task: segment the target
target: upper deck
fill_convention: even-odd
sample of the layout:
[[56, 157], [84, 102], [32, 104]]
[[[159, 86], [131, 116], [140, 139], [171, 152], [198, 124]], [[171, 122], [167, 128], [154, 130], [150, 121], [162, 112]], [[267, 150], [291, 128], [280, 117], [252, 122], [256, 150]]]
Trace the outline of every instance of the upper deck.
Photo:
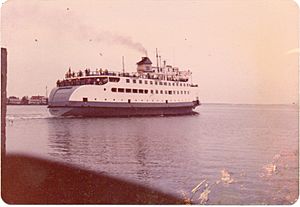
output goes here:
[[[166, 64], [162, 67], [152, 67], [152, 63], [148, 57], [143, 57], [142, 60], [137, 63], [138, 67], [137, 68], [137, 72], [128, 73], [122, 72], [114, 72], [110, 71], [101, 69], [97, 69], [94, 71], [90, 71], [90, 69], [86, 69], [83, 71], [79, 70], [79, 72], [72, 72], [70, 68], [65, 75], [65, 79], [56, 81], [58, 87], [64, 86], [87, 85], [103, 85], [109, 82], [119, 82], [121, 78], [134, 79], [141, 79], [158, 81], [173, 82], [172, 86], [174, 83], [191, 82], [190, 79], [192, 73], [188, 70], [189, 71], [181, 71], [177, 68]], [[192, 87], [196, 87], [198, 86], [191, 83], [187, 84]]]
[[163, 74], [142, 74], [144, 75], [134, 73], [130, 74], [131, 73], [110, 72], [106, 71], [102, 72], [98, 71], [92, 71], [94, 72], [89, 72], [84, 74], [79, 72], [78, 73], [70, 74], [66, 74], [66, 78], [62, 80], [58, 80], [57, 83], [57, 87], [67, 86], [90, 85], [103, 85], [109, 82], [119, 82], [121, 78], [127, 78], [135, 80], [139, 79], [140, 80], [151, 80], [159, 82], [160, 85], [167, 85], [168, 83], [174, 85], [178, 85], [182, 83], [187, 83], [185, 84], [191, 87], [198, 87], [198, 85], [190, 83], [188, 78], [185, 79], [171, 76], [166, 76]]

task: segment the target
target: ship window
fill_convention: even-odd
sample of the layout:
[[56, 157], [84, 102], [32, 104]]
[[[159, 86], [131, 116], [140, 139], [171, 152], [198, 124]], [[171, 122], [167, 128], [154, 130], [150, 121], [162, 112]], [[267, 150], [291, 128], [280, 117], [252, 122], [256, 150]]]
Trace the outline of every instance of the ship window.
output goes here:
[[163, 85], [163, 83], [161, 82], [159, 82], [159, 85]]
[[176, 94], [176, 91], [174, 89], [173, 94]]
[[99, 82], [95, 83], [99, 85], [103, 85], [107, 83], [108, 82], [108, 78], [106, 77], [100, 77], [99, 80]]
[[180, 83], [180, 86], [182, 86], [182, 83]]
[[118, 90], [116, 88], [112, 88], [111, 90], [112, 92], [116, 92]]
[[173, 86], [175, 86], [175, 83], [172, 83]]
[[167, 92], [171, 95], [172, 93], [171, 89], [170, 91]]
[[178, 86], [178, 83], [176, 83], [176, 86]]
[[118, 92], [124, 92], [124, 88], [118, 88]]
[[156, 94], [158, 94], [158, 90], [156, 90]]
[[114, 77], [109, 77], [109, 82], [119, 82], [120, 78]]
[[131, 103], [131, 101], [132, 100], [128, 99], [128, 103]]
[[138, 91], [139, 93], [143, 93], [143, 89], [139, 89]]
[[184, 91], [184, 94], [186, 94], [186, 91]]
[[139, 84], [142, 84], [142, 80], [139, 80]]
[[148, 84], [148, 82], [149, 81], [145, 80], [145, 84]]
[[187, 91], [187, 94], [189, 94], [189, 91]]
[[166, 103], [168, 103], [168, 100], [166, 100]]
[[152, 86], [153, 82], [154, 81], [149, 81]]
[[133, 93], [137, 93], [137, 89], [133, 89]]
[[131, 89], [126, 88], [126, 93], [131, 93]]
[[149, 91], [151, 92], [152, 95], [154, 91], [153, 90]]
[[126, 79], [126, 83], [130, 83], [130, 79]]
[[177, 91], [177, 94], [179, 94], [179, 91]]
[[168, 94], [168, 92], [169, 91], [165, 90], [165, 94]]
[[171, 83], [169, 81], [169, 86], [171, 86]]
[[181, 94], [183, 94], [183, 91], [181, 91]]
[[88, 98], [83, 98], [83, 102], [88, 102]]
[[94, 79], [90, 78], [92, 79], [88, 78], [86, 80], [85, 78], [86, 84], [94, 84]]
[[104, 91], [106, 91], [106, 88], [104, 88]]
[[155, 81], [155, 85], [157, 85], [157, 81]]
[[164, 82], [164, 85], [167, 86], [167, 82]]
[[161, 90], [160, 93], [163, 94], [163, 90]]
[[133, 83], [136, 83], [136, 81], [137, 80], [133, 79]]
[[143, 91], [147, 94], [148, 94], [148, 90]]

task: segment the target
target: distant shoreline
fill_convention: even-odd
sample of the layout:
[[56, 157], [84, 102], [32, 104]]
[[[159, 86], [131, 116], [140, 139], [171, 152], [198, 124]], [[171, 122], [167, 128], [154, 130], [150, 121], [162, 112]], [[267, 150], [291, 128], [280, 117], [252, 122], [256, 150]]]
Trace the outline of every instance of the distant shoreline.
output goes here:
[[276, 105], [293, 105], [297, 106], [298, 104], [299, 103], [294, 103], [278, 104], [267, 104], [259, 103], [261, 104], [249, 103], [205, 103], [201, 102], [201, 105], [250, 105], [248, 106], [255, 105], [265, 105], [263, 106], [271, 105], [275, 106]]
[[[259, 105], [266, 106], [270, 105], [274, 106], [278, 106], [291, 105], [295, 106], [299, 105], [296, 103], [278, 104], [258, 104], [248, 103], [250, 104], [244, 103], [201, 103], [201, 105], [233, 105], [231, 106], [238, 105], [243, 105], [247, 106], [248, 104], [248, 106]], [[32, 106], [37, 105], [49, 105], [47, 104], [6, 104], [9, 105], [18, 106], [18, 105], [22, 106], [26, 105], [24, 106], [28, 105]]]
[[47, 104], [8, 104], [6, 105], [20, 106], [28, 106], [26, 105], [30, 106], [41, 105], [49, 105]]

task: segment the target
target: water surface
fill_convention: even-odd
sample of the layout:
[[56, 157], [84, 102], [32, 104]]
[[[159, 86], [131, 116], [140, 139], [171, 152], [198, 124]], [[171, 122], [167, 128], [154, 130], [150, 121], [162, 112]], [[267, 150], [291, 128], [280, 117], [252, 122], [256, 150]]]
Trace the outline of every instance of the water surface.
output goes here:
[[[298, 196], [298, 107], [293, 105], [210, 105], [198, 106], [199, 115], [171, 117], [107, 118], [56, 118], [49, 115], [46, 106], [8, 106], [7, 119], [7, 151], [28, 154], [72, 164], [88, 169], [139, 183], [181, 197], [192, 197], [191, 189], [205, 179], [210, 189], [208, 204], [286, 204], [293, 203]], [[197, 199], [204, 188], [204, 184], [193, 197], [193, 201], [197, 203], [202, 201]], [[227, 182], [222, 170], [228, 173], [232, 182]]]

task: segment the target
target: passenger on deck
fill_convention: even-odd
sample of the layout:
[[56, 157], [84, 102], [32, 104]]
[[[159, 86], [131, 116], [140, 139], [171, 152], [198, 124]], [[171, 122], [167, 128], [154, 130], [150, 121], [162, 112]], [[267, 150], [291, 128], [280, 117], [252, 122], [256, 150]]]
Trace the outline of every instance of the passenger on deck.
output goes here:
[[70, 78], [71, 76], [71, 69], [70, 66], [65, 76], [66, 78]]

